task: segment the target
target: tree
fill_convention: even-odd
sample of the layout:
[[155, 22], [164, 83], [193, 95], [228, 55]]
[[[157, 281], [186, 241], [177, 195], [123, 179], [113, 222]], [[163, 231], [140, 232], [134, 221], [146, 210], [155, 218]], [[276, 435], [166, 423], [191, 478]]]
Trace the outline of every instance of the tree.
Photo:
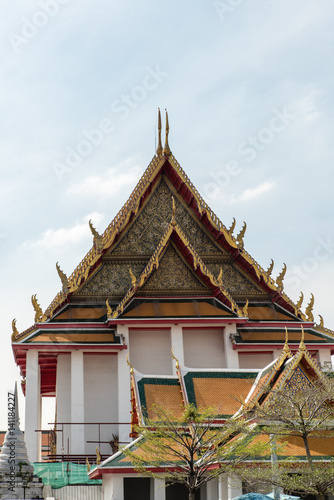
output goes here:
[[[260, 400], [255, 404], [250, 402], [243, 405], [242, 418], [249, 423], [256, 423], [256, 427], [249, 428], [248, 434], [253, 436], [263, 435], [271, 437], [272, 449], [272, 456], [277, 455], [277, 463], [274, 459], [273, 466], [263, 465], [249, 472], [246, 468], [240, 468], [237, 475], [252, 487], [262, 485], [272, 485], [280, 487], [289, 493], [296, 492], [302, 494], [315, 494], [323, 498], [327, 494], [334, 493], [334, 459], [330, 456], [323, 458], [325, 447], [333, 454], [334, 446], [334, 384], [331, 374], [310, 380], [297, 373], [296, 378], [290, 380], [281, 388], [266, 387]], [[299, 447], [303, 452], [305, 459], [297, 459], [293, 456], [286, 456], [292, 446]], [[275, 450], [276, 443], [279, 448]]]
[[261, 452], [263, 445], [250, 446], [232, 420], [225, 424], [217, 423], [217, 411], [209, 409], [200, 413], [194, 404], [186, 405], [182, 418], [176, 419], [174, 415], [162, 407], [155, 407], [156, 419], [152, 420], [146, 420], [146, 426], [136, 429], [141, 437], [138, 447], [134, 452], [130, 446], [122, 451], [131, 459], [136, 470], [144, 475], [163, 479], [171, 483], [183, 484], [188, 490], [190, 500], [194, 500], [196, 490], [209, 481], [223, 473], [231, 473], [242, 462]]

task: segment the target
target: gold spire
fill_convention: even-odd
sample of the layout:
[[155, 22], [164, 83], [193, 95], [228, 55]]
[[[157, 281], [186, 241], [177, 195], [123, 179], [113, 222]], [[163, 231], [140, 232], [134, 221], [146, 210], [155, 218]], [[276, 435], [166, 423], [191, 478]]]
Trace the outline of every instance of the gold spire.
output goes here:
[[303, 292], [300, 292], [301, 294], [296, 305], [297, 310], [300, 310], [301, 306], [303, 302], [303, 298], [304, 298]]
[[131, 278], [132, 287], [135, 287], [137, 280], [136, 276], [133, 273], [131, 268], [129, 268], [129, 271]]
[[157, 156], [162, 156], [163, 148], [162, 150], [161, 132], [162, 128], [161, 123], [161, 117], [160, 108], [158, 108], [158, 144], [156, 152]]
[[89, 222], [89, 226], [93, 236], [93, 243], [97, 250], [101, 251], [103, 248], [103, 239], [102, 237], [94, 227], [90, 218]]
[[308, 321], [312, 322], [314, 321], [314, 317], [312, 312], [314, 304], [314, 296], [311, 292], [311, 298], [309, 303], [306, 309], [305, 313]]
[[283, 267], [281, 272], [276, 279], [276, 284], [277, 284], [280, 291], [284, 290], [283, 289], [283, 280], [285, 276], [287, 268], [286, 264], [284, 262]]
[[126, 357], [127, 363], [127, 364], [130, 368], [130, 374], [133, 375], [134, 371], [133, 365], [131, 363], [129, 359], [129, 352]]
[[112, 313], [113, 311], [109, 303], [109, 302], [108, 298], [106, 301], [107, 313], [107, 318], [111, 318], [112, 317]]
[[285, 343], [283, 348], [283, 352], [284, 352], [290, 355], [291, 357], [291, 352], [288, 346], [288, 331], [286, 326], [285, 329]]
[[171, 155], [171, 151], [168, 143], [169, 127], [168, 114], [166, 109], [166, 127], [165, 144], [163, 150], [163, 155], [165, 156], [169, 156]]
[[302, 334], [301, 341], [299, 347], [299, 351], [306, 351], [306, 349], [304, 341], [305, 335], [304, 330], [302, 324], [301, 326]]
[[61, 269], [58, 263], [57, 261], [56, 266], [57, 271], [62, 283], [62, 289], [64, 294], [66, 294], [68, 292], [69, 288], [68, 279], [66, 275]]
[[175, 356], [173, 352], [174, 346], [173, 346], [171, 350], [172, 358], [173, 359], [175, 360], [176, 364], [176, 368], [178, 371], [179, 367], [179, 362], [178, 360]]
[[228, 232], [231, 236], [232, 235], [235, 228], [236, 223], [236, 219], [234, 217], [231, 225], [228, 230]]
[[275, 260], [271, 259], [271, 262], [266, 272], [267, 276], [269, 277], [271, 274], [273, 270], [274, 265], [274, 261]]
[[16, 327], [16, 321], [18, 320], [14, 319], [13, 318], [12, 325], [12, 334], [11, 339], [13, 343], [16, 339], [16, 338], [19, 334], [19, 333]]
[[32, 295], [31, 300], [33, 307], [35, 311], [35, 316], [34, 320], [36, 323], [41, 321], [43, 314], [42, 310], [37, 300], [37, 294], [33, 294], [35, 295]]
[[237, 245], [239, 249], [243, 249], [244, 247], [244, 243], [243, 239], [246, 231], [247, 225], [245, 221], [242, 228], [237, 236], [236, 241], [237, 239]]
[[176, 219], [175, 217], [176, 209], [174, 196], [172, 196], [172, 214], [171, 223], [174, 227], [176, 224]]

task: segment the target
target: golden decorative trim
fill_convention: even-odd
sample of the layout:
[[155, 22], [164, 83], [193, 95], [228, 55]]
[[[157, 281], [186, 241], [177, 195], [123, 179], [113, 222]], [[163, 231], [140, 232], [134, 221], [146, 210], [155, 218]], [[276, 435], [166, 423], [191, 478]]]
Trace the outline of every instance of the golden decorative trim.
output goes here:
[[172, 359], [174, 359], [175, 360], [176, 370], [179, 370], [180, 367], [178, 359], [176, 358], [173, 351], [174, 347], [175, 346], [172, 346], [171, 351]]
[[220, 267], [220, 271], [218, 277], [217, 276], [217, 281], [220, 287], [221, 286], [223, 285], [223, 271], [222, 267]]
[[324, 322], [323, 318], [320, 314], [318, 315], [320, 319], [320, 323], [319, 326], [320, 328], [324, 328]]
[[285, 328], [285, 343], [283, 348], [283, 352], [287, 354], [290, 357], [292, 357], [292, 354], [289, 348], [288, 343], [288, 331], [286, 326]]
[[172, 196], [172, 214], [171, 223], [174, 227], [176, 224], [176, 217], [175, 219], [176, 209], [174, 196]]
[[305, 333], [302, 325], [301, 324], [301, 328], [302, 334], [301, 341], [299, 345], [299, 349], [298, 350], [303, 352], [306, 351], [306, 347], [304, 341], [305, 337]]
[[42, 316], [43, 316], [43, 312], [37, 300], [37, 294], [33, 294], [35, 295], [32, 295], [31, 300], [35, 313], [35, 317], [34, 319], [35, 323], [41, 322]]
[[301, 307], [303, 302], [304, 297], [303, 292], [300, 292], [301, 294], [296, 305], [297, 310], [300, 310]]
[[305, 315], [306, 315], [308, 321], [312, 322], [314, 321], [314, 317], [312, 311], [313, 311], [314, 301], [314, 296], [311, 292], [311, 298], [309, 303], [305, 311]]
[[281, 272], [276, 279], [276, 283], [278, 287], [278, 290], [281, 291], [283, 290], [283, 280], [285, 276], [287, 268], [286, 264], [284, 262], [283, 267]]
[[67, 294], [69, 290], [69, 283], [68, 279], [66, 275], [61, 269], [58, 263], [57, 261], [56, 266], [57, 271], [62, 283], [62, 289], [64, 294]]
[[96, 448], [96, 464], [99, 465], [101, 464], [101, 454], [100, 456], [98, 445]]
[[163, 148], [162, 149], [161, 132], [162, 128], [161, 121], [161, 117], [160, 108], [158, 108], [158, 145], [156, 151], [157, 156], [160, 157], [162, 156]]
[[89, 473], [91, 468], [91, 465], [90, 465], [88, 457], [86, 457], [86, 463], [87, 469], [87, 473]]
[[123, 313], [124, 309], [128, 302], [135, 294], [138, 289], [141, 288], [150, 275], [154, 270], [158, 269], [160, 260], [172, 233], [174, 229], [184, 244], [188, 249], [193, 259], [193, 267], [195, 271], [198, 267], [202, 273], [208, 277], [213, 285], [219, 288], [221, 292], [227, 299], [230, 302], [232, 311], [236, 313], [239, 317], [243, 317], [243, 314], [235, 301], [224, 285], [222, 279], [218, 282], [217, 278], [212, 274], [190, 243], [186, 236], [177, 223], [174, 226], [170, 223], [167, 229], [148, 263], [137, 281], [135, 286], [128, 290], [128, 291], [113, 313], [111, 318], [115, 319]]
[[133, 366], [130, 361], [129, 357], [129, 353], [128, 352], [126, 356], [127, 364], [130, 368], [130, 375], [133, 375], [134, 374], [134, 370]]
[[269, 278], [273, 270], [274, 265], [274, 261], [275, 260], [271, 259], [271, 262], [266, 272], [267, 277]]
[[228, 230], [228, 232], [231, 236], [233, 234], [235, 227], [236, 223], [236, 219], [234, 217], [231, 225]]
[[97, 251], [102, 252], [104, 246], [103, 243], [103, 239], [102, 237], [94, 227], [90, 219], [89, 222], [89, 226], [93, 236], [93, 244]]
[[248, 298], [245, 305], [242, 309], [242, 313], [243, 317], [248, 317], [248, 308], [249, 302]]
[[166, 158], [167, 157], [171, 155], [171, 151], [168, 142], [169, 130], [169, 126], [168, 115], [167, 110], [165, 110], [166, 114], [166, 129], [165, 140], [165, 144], [163, 150], [163, 154]]
[[113, 311], [112, 309], [109, 303], [109, 302], [108, 298], [106, 301], [107, 313], [107, 318], [113, 317], [112, 316]]
[[18, 321], [14, 318], [12, 321], [12, 330], [11, 341], [14, 342], [15, 342], [16, 338], [18, 337], [19, 333], [16, 327], [16, 321]]
[[239, 249], [243, 249], [244, 247], [244, 243], [243, 239], [246, 231], [247, 225], [245, 221], [242, 228], [237, 236], [236, 241], [237, 241], [237, 245]]
[[131, 268], [129, 268], [129, 271], [131, 278], [132, 287], [135, 287], [136, 285], [137, 279], [135, 275], [133, 273]]

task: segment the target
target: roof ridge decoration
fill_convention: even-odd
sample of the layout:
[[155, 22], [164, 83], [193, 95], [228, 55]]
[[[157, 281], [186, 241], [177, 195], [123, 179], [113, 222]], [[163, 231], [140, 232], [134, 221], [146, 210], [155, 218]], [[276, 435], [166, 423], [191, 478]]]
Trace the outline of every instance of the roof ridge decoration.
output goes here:
[[33, 294], [35, 295], [32, 295], [31, 300], [35, 312], [35, 316], [34, 320], [36, 324], [37, 323], [40, 322], [43, 315], [43, 312], [37, 300], [37, 294]]
[[212, 284], [217, 287], [229, 302], [231, 310], [240, 317], [244, 317], [243, 313], [229, 292], [226, 286], [224, 286], [222, 279], [218, 280], [210, 271], [192, 246], [184, 233], [178, 224], [172, 220], [166, 230], [155, 251], [140, 276], [128, 291], [119, 304], [114, 310], [111, 316], [106, 319], [117, 319], [123, 312], [130, 299], [134, 296], [137, 290], [143, 286], [153, 271], [158, 269], [161, 258], [174, 230], [190, 252], [193, 259], [193, 269], [196, 271], [198, 267], [202, 273], [209, 278]]
[[[168, 162], [191, 192], [196, 203], [200, 216], [205, 214], [212, 228], [222, 234], [228, 245], [241, 254], [243, 258], [252, 268], [258, 280], [262, 278], [265, 285], [274, 292], [278, 292], [280, 296], [292, 309], [295, 315], [305, 321], [310, 321], [311, 315], [305, 316], [300, 310], [300, 306], [295, 304], [283, 291], [283, 287], [276, 283], [271, 276], [272, 264], [266, 272], [251, 255], [245, 250], [243, 239], [246, 229], [245, 222], [237, 237], [233, 236], [235, 225], [235, 218], [228, 230], [204, 200], [169, 149], [168, 140], [169, 127], [168, 116], [166, 111], [166, 130], [165, 157], [160, 152], [160, 147], [158, 143], [157, 153], [153, 158], [130, 195], [128, 199], [112, 221], [101, 235], [90, 225], [94, 237], [93, 246], [68, 278], [67, 283], [62, 278], [63, 291], [59, 292], [45, 311], [40, 321], [46, 321], [52, 317], [55, 311], [64, 301], [68, 293], [72, 293], [78, 289], [88, 277], [92, 268], [101, 257], [102, 253], [110, 247], [119, 233], [124, 230], [132, 215], [136, 216], [141, 205], [141, 199], [167, 160]], [[158, 119], [159, 137], [161, 134], [161, 119], [160, 110], [158, 110]]]
[[314, 329], [317, 331], [327, 334], [331, 335], [329, 336], [334, 336], [334, 331], [324, 326], [324, 322], [323, 318], [319, 313], [320, 323], [315, 325]]
[[158, 145], [156, 151], [156, 155], [161, 158], [163, 150], [162, 146], [161, 135], [162, 126], [161, 125], [161, 117], [160, 108], [158, 108]]
[[175, 356], [173, 351], [174, 349], [174, 345], [171, 350], [172, 357], [175, 361], [176, 367], [176, 374], [177, 374], [180, 386], [180, 391], [182, 396], [182, 400], [184, 404], [185, 405], [189, 404], [189, 401], [187, 391], [184, 382], [184, 378], [182, 373], [182, 369], [180, 365], [179, 361]]

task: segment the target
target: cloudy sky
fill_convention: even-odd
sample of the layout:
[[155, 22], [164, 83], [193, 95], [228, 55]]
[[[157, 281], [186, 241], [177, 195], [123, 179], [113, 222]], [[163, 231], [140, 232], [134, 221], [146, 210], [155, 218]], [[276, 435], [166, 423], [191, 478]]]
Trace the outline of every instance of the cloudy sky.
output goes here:
[[[212, 208], [228, 227], [236, 216], [236, 232], [247, 221], [245, 248], [266, 269], [274, 258], [276, 276], [285, 262], [288, 268], [285, 290], [296, 301], [302, 289], [308, 302], [311, 291], [315, 296], [315, 315], [323, 314], [326, 326], [334, 328], [333, 290], [334, 268], [333, 158], [334, 152], [333, 129], [334, 3], [330, 0], [216, 0], [184, 2], [176, 1], [88, 0], [2, 0], [0, 10], [1, 106], [0, 133], [1, 175], [0, 193], [1, 365], [0, 407], [5, 408], [6, 393], [19, 378], [10, 347], [11, 321], [16, 317], [18, 330], [22, 331], [32, 324], [34, 315], [30, 297], [36, 293], [42, 308], [46, 308], [61, 287], [55, 266], [57, 261], [69, 275], [92, 245], [92, 238], [88, 225], [89, 218], [101, 233], [125, 201], [154, 154], [158, 106], [168, 109], [170, 121], [170, 146], [176, 158]], [[4, 409], [0, 415], [0, 428], [6, 427], [6, 413]], [[24, 418], [23, 400], [21, 396], [21, 413]]]

